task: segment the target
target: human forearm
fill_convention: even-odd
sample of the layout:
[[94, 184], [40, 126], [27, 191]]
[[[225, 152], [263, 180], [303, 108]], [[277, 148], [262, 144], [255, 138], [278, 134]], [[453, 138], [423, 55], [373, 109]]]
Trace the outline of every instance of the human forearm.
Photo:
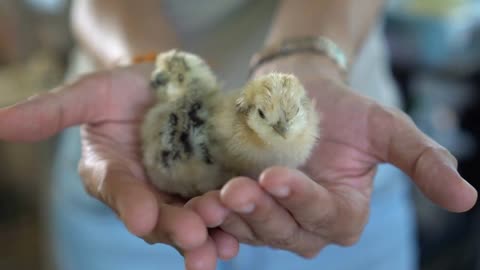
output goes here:
[[364, 39], [369, 30], [376, 20], [382, 8], [384, 0], [370, 0], [366, 1], [350, 0], [283, 0], [274, 19], [270, 33], [266, 41], [267, 46], [278, 43], [278, 42], [292, 37], [313, 36], [325, 36], [334, 41], [345, 53], [349, 63], [353, 62], [356, 54]]
[[177, 46], [176, 36], [170, 27], [168, 22], [162, 14], [160, 1], [156, 0], [145, 0], [134, 2], [126, 0], [106, 1], [84, 0], [75, 0], [72, 6], [72, 25], [75, 36], [81, 47], [82, 47], [95, 58], [101, 67], [108, 67], [120, 62], [130, 59], [136, 55], [151, 52], [155, 52], [165, 50]]

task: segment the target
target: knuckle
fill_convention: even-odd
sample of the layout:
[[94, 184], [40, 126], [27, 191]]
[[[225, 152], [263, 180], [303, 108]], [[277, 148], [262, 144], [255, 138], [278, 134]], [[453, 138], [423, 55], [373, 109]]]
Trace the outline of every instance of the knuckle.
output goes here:
[[357, 223], [356, 225], [349, 226], [349, 227], [344, 229], [344, 230], [338, 232], [336, 236], [333, 240], [332, 242], [341, 246], [351, 246], [358, 242], [361, 236], [364, 226], [364, 224]]
[[430, 152], [434, 155], [446, 157], [448, 159], [456, 165], [458, 164], [458, 163], [457, 159], [453, 156], [449, 150], [444, 147], [440, 145], [436, 145], [432, 146], [429, 146], [425, 152], [426, 154]]
[[346, 228], [338, 234], [337, 240], [335, 242], [340, 245], [343, 246], [351, 246], [358, 242], [360, 238], [364, 228], [366, 224], [366, 218], [358, 218], [357, 220], [352, 222], [350, 226]]
[[325, 214], [321, 214], [319, 219], [302, 222], [300, 222], [300, 223], [304, 229], [308, 231], [318, 235], [321, 234], [329, 228], [333, 226], [334, 226], [334, 220], [335, 220], [333, 212], [328, 212], [328, 210]]
[[[415, 178], [417, 173], [419, 173], [426, 170], [430, 170], [433, 159], [434, 160], [442, 159], [445, 162], [456, 168], [458, 167], [458, 161], [447, 149], [442, 146], [437, 144], [432, 144], [434, 145], [429, 145], [425, 147], [420, 155], [413, 165], [412, 170]], [[429, 189], [428, 182], [418, 182], [419, 187], [425, 189]]]
[[393, 123], [395, 128], [398, 129], [404, 129], [404, 126], [415, 126], [415, 124], [412, 118], [407, 114], [403, 111], [397, 108], [387, 108], [387, 113], [390, 114], [389, 118], [391, 122], [392, 123]]
[[279, 233], [274, 236], [267, 239], [262, 239], [272, 247], [282, 248], [292, 250], [296, 249], [300, 244], [299, 237], [299, 231], [296, 229], [291, 229], [281, 233]]
[[405, 124], [410, 126], [414, 125], [414, 123], [410, 116], [401, 110], [397, 108], [392, 107], [388, 107], [380, 104], [375, 103], [371, 105], [369, 112], [369, 117], [372, 125], [375, 127], [386, 125], [391, 125], [392, 128], [401, 128]]

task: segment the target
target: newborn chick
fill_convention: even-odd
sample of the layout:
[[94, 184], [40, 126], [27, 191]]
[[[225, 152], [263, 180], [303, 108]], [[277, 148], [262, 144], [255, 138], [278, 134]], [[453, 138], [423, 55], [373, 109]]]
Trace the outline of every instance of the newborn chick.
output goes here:
[[141, 127], [141, 133], [143, 156], [143, 161], [148, 175], [152, 183], [161, 190], [187, 198], [195, 196], [219, 187], [233, 175], [223, 169], [220, 164], [215, 162], [210, 152], [209, 147], [213, 142], [209, 135], [212, 129], [209, 119], [211, 110], [209, 102], [211, 96], [218, 92], [218, 88], [215, 77], [204, 61], [195, 55], [174, 50], [158, 55], [156, 62], [156, 67], [151, 76], [151, 84], [157, 96], [157, 102], [147, 113]]
[[152, 183], [161, 190], [188, 198], [219, 188], [232, 177], [239, 175], [255, 177], [264, 169], [273, 165], [296, 167], [304, 163], [312, 150], [318, 133], [318, 120], [312, 104], [301, 84], [293, 75], [277, 74], [273, 73], [252, 81], [243, 89], [227, 92], [218, 91], [216, 79], [208, 66], [197, 56], [183, 52], [171, 51], [158, 56], [155, 70], [152, 74], [152, 84], [158, 98], [157, 102], [147, 113], [141, 128], [143, 159], [147, 173]]
[[319, 135], [318, 124], [319, 120], [313, 104], [300, 82], [294, 75], [271, 73], [247, 83], [245, 88], [238, 93], [232, 93], [225, 97], [223, 102], [218, 101], [217, 104], [221, 104], [212, 120], [217, 127], [215, 135], [221, 146], [224, 166], [238, 174], [256, 177], [266, 168], [275, 165], [280, 165], [295, 168], [305, 163], [311, 152]]

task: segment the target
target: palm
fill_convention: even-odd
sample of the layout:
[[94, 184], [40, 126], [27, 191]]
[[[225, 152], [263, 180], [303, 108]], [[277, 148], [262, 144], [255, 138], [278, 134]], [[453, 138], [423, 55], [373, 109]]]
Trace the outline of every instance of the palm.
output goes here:
[[[373, 180], [377, 165], [381, 160], [376, 157], [370, 144], [370, 127], [369, 114], [373, 103], [362, 97], [352, 94], [350, 89], [327, 82], [312, 82], [311, 86], [306, 80], [306, 87], [310, 89], [322, 118], [320, 139], [309, 160], [302, 170], [314, 180], [330, 192], [337, 201], [338, 205], [342, 205], [349, 214], [345, 216], [350, 222], [357, 221], [354, 226], [359, 232], [366, 223]], [[314, 89], [321, 85], [321, 90]]]
[[100, 104], [96, 107], [100, 111], [94, 115], [98, 115], [96, 120], [85, 124], [82, 126], [82, 137], [84, 166], [89, 166], [89, 159], [94, 159], [95, 166], [100, 162], [119, 170], [126, 170], [138, 180], [145, 180], [140, 154], [139, 127], [146, 109], [152, 103], [152, 95], [148, 88], [148, 82], [146, 75], [139, 69], [125, 69], [96, 79], [103, 80], [103, 87], [97, 97]]
[[371, 171], [379, 160], [372, 155], [369, 139], [369, 111], [371, 104], [365, 99], [347, 92], [348, 90], [335, 85], [326, 85], [319, 91], [312, 91], [322, 118], [321, 125], [321, 134], [319, 142], [315, 149], [311, 159], [306, 166], [305, 170], [313, 177], [326, 180], [337, 180], [346, 178], [367, 176]]

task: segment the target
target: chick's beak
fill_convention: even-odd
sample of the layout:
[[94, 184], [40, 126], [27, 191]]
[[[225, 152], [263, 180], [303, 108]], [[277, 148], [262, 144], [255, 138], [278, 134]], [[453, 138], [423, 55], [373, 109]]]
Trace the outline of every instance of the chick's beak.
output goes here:
[[273, 126], [273, 128], [279, 135], [285, 139], [286, 139], [286, 134], [288, 130], [288, 128], [285, 123], [284, 123], [280, 121]]

